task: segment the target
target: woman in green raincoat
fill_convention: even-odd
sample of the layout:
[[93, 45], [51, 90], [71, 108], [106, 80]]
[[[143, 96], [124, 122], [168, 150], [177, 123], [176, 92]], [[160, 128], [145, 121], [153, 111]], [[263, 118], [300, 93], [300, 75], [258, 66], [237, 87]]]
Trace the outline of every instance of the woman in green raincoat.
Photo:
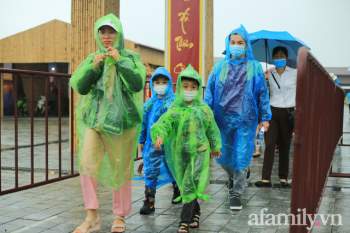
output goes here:
[[138, 134], [142, 119], [143, 93], [146, 71], [138, 55], [125, 49], [122, 26], [118, 18], [113, 13], [99, 18], [94, 27], [95, 38], [99, 49], [87, 57], [74, 72], [70, 81], [71, 87], [81, 95], [76, 114], [79, 146], [78, 151], [78, 157], [82, 192], [87, 215], [85, 220], [73, 233], [82, 233], [98, 231], [100, 227], [100, 220], [97, 210], [99, 206], [96, 193], [97, 183], [103, 184], [113, 189], [113, 212], [116, 218], [112, 226], [111, 232], [125, 232], [125, 226], [124, 217], [131, 212], [131, 186], [130, 182], [133, 171], [133, 161], [136, 150]]
[[186, 69], [181, 72], [178, 77], [176, 95], [174, 102], [168, 110], [153, 126], [151, 130], [151, 136], [156, 148], [160, 149], [164, 141], [166, 158], [170, 169], [179, 187], [183, 204], [180, 226], [178, 232], [188, 232], [189, 227], [198, 228], [199, 224], [200, 208], [197, 199], [208, 200], [208, 195], [204, 193], [209, 181], [209, 168], [210, 156], [217, 157], [220, 155], [221, 144], [220, 133], [211, 110], [202, 100], [202, 79], [190, 64]]

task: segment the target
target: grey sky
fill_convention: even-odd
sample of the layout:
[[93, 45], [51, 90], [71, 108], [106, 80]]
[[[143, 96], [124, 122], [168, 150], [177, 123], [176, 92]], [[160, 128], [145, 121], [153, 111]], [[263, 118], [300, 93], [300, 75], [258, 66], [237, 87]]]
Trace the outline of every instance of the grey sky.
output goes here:
[[[247, 0], [243, 1], [229, 0], [214, 0], [214, 56], [219, 56], [224, 47], [224, 38], [232, 29], [242, 24], [251, 32], [262, 29], [275, 30], [286, 30], [299, 38], [311, 47], [313, 54], [326, 66], [350, 66], [350, 0], [344, 0], [270, 0]], [[30, 28], [55, 18], [65, 21], [70, 23], [70, 0], [0, 0], [0, 38], [5, 37]], [[121, 0], [121, 18], [127, 38], [144, 44], [159, 48], [164, 48], [165, 16], [165, 7], [164, 0]]]

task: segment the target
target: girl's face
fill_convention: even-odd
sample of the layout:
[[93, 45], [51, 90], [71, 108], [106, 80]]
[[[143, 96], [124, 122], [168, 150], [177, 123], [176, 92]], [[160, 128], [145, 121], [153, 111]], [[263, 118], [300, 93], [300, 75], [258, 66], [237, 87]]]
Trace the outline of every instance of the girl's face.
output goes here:
[[246, 44], [246, 43], [244, 39], [239, 35], [231, 35], [230, 38], [230, 45], [237, 45], [244, 46], [245, 48]]
[[108, 26], [102, 26], [99, 30], [99, 35], [101, 42], [102, 40], [103, 45], [105, 48], [112, 47], [115, 40], [117, 36], [117, 35], [116, 31], [112, 28]]

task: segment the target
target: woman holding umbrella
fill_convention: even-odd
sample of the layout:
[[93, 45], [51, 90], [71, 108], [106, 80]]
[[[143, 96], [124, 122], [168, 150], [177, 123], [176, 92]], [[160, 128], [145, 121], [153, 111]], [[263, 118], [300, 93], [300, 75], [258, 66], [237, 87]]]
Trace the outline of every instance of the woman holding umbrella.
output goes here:
[[272, 115], [272, 119], [270, 122], [270, 129], [265, 135], [265, 148], [262, 175], [262, 179], [254, 184], [258, 187], [272, 187], [271, 180], [271, 173], [273, 166], [275, 150], [276, 145], [278, 145], [279, 151], [279, 175], [281, 187], [288, 187], [289, 155], [294, 123], [294, 114], [296, 90], [296, 81], [297, 74], [296, 70], [287, 66], [288, 54], [288, 48], [281, 46], [276, 46], [272, 52], [273, 62], [275, 68], [267, 73], [270, 89], [270, 100]]

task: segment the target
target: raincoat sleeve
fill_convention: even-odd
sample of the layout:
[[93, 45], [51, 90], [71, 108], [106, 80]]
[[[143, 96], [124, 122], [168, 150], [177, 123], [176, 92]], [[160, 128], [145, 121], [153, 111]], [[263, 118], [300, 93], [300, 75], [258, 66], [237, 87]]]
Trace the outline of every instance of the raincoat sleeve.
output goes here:
[[153, 144], [156, 142], [158, 136], [164, 140], [170, 133], [173, 129], [173, 123], [178, 116], [175, 115], [177, 115], [175, 110], [171, 108], [167, 111], [167, 112], [162, 115], [159, 119], [151, 128], [151, 137]]
[[120, 59], [117, 63], [117, 68], [119, 73], [120, 71], [123, 82], [126, 86], [129, 91], [134, 92], [138, 92], [142, 90], [144, 86], [146, 74], [146, 70], [138, 55], [129, 53], [127, 55], [123, 56], [122, 55]]
[[215, 74], [213, 70], [210, 75], [207, 84], [207, 88], [206, 86], [204, 101], [208, 104], [210, 108], [213, 108], [213, 100], [214, 92], [215, 78]]
[[267, 86], [262, 69], [260, 63], [258, 67], [259, 69], [258, 73], [255, 78], [258, 100], [258, 106], [259, 114], [261, 121], [261, 122], [270, 121], [272, 117], [270, 105], [269, 95]]
[[144, 105], [143, 115], [142, 126], [142, 127], [139, 139], [139, 143], [141, 144], [145, 144], [147, 137], [147, 133], [148, 119], [149, 105], [149, 101], [147, 101]]
[[81, 95], [85, 95], [88, 94], [92, 87], [98, 80], [101, 77], [102, 69], [101, 67], [95, 68], [93, 62], [94, 57], [95, 55], [94, 54], [90, 54], [78, 67], [73, 74], [70, 80], [70, 86]]
[[221, 138], [219, 129], [215, 121], [214, 116], [212, 111], [208, 108], [206, 112], [207, 112], [207, 119], [208, 125], [206, 131], [206, 135], [209, 141], [211, 149], [211, 152], [217, 152], [221, 150]]

